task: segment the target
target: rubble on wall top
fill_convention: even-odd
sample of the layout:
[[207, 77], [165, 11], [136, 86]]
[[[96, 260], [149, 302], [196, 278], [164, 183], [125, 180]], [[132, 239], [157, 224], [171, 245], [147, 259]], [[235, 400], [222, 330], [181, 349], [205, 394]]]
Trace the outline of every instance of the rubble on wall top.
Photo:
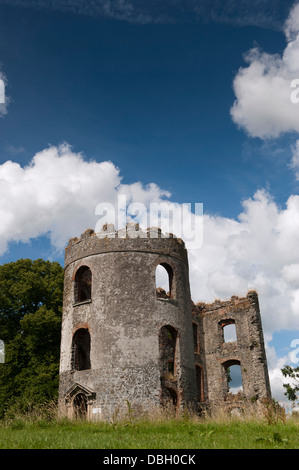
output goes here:
[[230, 304], [243, 301], [247, 299], [251, 300], [256, 301], [258, 300], [258, 296], [257, 291], [253, 290], [252, 290], [247, 293], [246, 297], [241, 298], [237, 296], [233, 295], [230, 299], [231, 300], [222, 300], [216, 299], [214, 302], [210, 303], [199, 302], [195, 304], [193, 302], [193, 309], [196, 310], [202, 311], [203, 310], [216, 310], [220, 308], [222, 308]]
[[121, 239], [132, 238], [152, 238], [159, 239], [157, 238], [170, 239], [176, 239], [178, 243], [184, 246], [184, 242], [181, 238], [177, 238], [174, 234], [170, 233], [162, 233], [161, 228], [157, 227], [150, 227], [145, 230], [141, 229], [138, 223], [134, 223], [130, 222], [132, 223], [127, 223], [125, 228], [116, 231], [114, 224], [105, 224], [99, 232], [96, 232], [92, 229], [88, 229], [82, 234], [80, 238], [76, 237], [70, 239], [68, 245], [69, 246], [74, 245], [79, 242], [88, 238], [95, 236], [101, 239], [106, 238], [117, 238]]

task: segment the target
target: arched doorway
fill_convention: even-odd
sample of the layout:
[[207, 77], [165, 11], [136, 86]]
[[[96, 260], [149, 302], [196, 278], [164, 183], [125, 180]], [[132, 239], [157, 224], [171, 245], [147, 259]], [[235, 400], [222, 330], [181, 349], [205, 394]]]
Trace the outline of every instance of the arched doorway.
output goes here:
[[92, 390], [78, 383], [74, 383], [68, 391], [65, 396], [65, 401], [67, 412], [67, 416], [71, 419], [84, 419], [89, 420], [92, 418], [96, 397], [96, 393]]
[[87, 400], [86, 396], [82, 393], [78, 393], [74, 398], [73, 403], [74, 415], [76, 419], [86, 419], [87, 415]]

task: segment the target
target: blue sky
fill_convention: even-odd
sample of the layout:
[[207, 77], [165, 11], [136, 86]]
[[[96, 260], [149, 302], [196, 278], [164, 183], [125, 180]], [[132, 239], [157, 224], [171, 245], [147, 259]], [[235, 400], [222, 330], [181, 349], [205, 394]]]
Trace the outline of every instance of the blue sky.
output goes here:
[[227, 298], [235, 294], [242, 296], [253, 287], [259, 292], [273, 390], [281, 397], [279, 370], [289, 358], [291, 341], [299, 336], [299, 259], [298, 255], [299, 203], [299, 105], [290, 104], [290, 81], [299, 77], [299, 15], [294, 1], [221, 1], [216, 0], [156, 1], [118, 0], [80, 1], [0, 0], [0, 75], [5, 82], [6, 103], [0, 110], [0, 211], [2, 223], [0, 230], [0, 262], [5, 263], [23, 257], [57, 260], [63, 265], [63, 249], [68, 239], [96, 223], [95, 208], [99, 202], [114, 200], [119, 189], [126, 191], [132, 201], [153, 202], [165, 199], [179, 204], [201, 202], [204, 206], [204, 230], [206, 234], [202, 250], [190, 255], [191, 288], [195, 300], [210, 301], [217, 297]]
[[200, 21], [180, 24], [138, 24], [68, 13], [1, 6], [1, 34], [0, 57], [8, 81], [7, 92], [12, 99], [7, 116], [1, 121], [1, 161], [12, 158], [12, 148], [25, 150], [17, 155], [19, 163], [26, 164], [36, 152], [50, 144], [55, 145], [64, 141], [70, 143], [75, 151], [83, 151], [88, 158], [111, 160], [120, 168], [127, 183], [141, 180], [145, 184], [154, 181], [161, 187], [169, 190], [178, 202], [196, 201], [204, 203], [206, 211], [236, 217], [241, 210], [240, 199], [251, 196], [255, 189], [269, 185], [279, 202], [284, 203], [291, 185], [296, 189], [298, 184], [293, 182], [293, 173], [285, 168], [285, 154], [270, 165], [272, 151], [264, 148], [260, 141], [248, 140], [232, 121], [229, 112], [235, 98], [232, 86], [234, 76], [239, 67], [244, 65], [243, 54], [256, 43], [269, 52], [279, 52], [285, 48], [285, 39], [281, 32], [251, 26], [239, 27], [218, 23]]

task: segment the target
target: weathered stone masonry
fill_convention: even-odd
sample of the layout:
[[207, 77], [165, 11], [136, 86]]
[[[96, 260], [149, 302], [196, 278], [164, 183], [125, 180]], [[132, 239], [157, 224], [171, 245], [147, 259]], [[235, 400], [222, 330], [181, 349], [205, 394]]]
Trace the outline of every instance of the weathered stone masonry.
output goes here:
[[[104, 227], [102, 232], [96, 234], [89, 229], [79, 238], [71, 239], [65, 253], [65, 272], [60, 371], [59, 403], [60, 413], [71, 417], [83, 415], [90, 419], [107, 419], [128, 411], [128, 404], [135, 410], [147, 410], [170, 404], [178, 409], [216, 406], [229, 401], [228, 385], [226, 370], [231, 364], [241, 364], [243, 388], [242, 401], [257, 399], [270, 395], [270, 390], [257, 293], [251, 291], [244, 300], [233, 297], [229, 302], [216, 302], [210, 305], [192, 303], [190, 295], [187, 251], [183, 241], [172, 236], [165, 238], [159, 229], [139, 230], [138, 225], [128, 224], [125, 230], [115, 232], [114, 227], [109, 225]], [[165, 267], [169, 277], [170, 293], [156, 288], [156, 269], [159, 264]], [[236, 324], [237, 341], [225, 344], [223, 337], [223, 329], [227, 322]]]
[[[195, 362], [200, 367], [202, 375], [201, 379], [202, 383], [201, 401], [215, 406], [232, 401], [253, 402], [270, 396], [270, 388], [258, 298], [256, 291], [250, 291], [244, 299], [234, 296], [228, 301], [216, 301], [212, 304], [201, 304], [193, 305], [193, 322], [198, 325], [199, 335], [199, 349], [195, 356]], [[239, 365], [241, 370], [243, 390], [236, 397], [229, 393], [227, 375], [227, 369], [232, 365]], [[224, 342], [224, 327], [231, 324], [235, 324], [237, 340], [232, 342]]]

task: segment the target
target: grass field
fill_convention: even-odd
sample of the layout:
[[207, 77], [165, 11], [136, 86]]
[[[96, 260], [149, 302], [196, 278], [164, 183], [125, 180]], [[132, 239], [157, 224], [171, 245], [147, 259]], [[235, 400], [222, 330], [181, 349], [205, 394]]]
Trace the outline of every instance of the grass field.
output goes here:
[[299, 420], [291, 419], [281, 422], [270, 424], [262, 420], [250, 420], [232, 419], [220, 421], [193, 419], [175, 419], [139, 420], [114, 424], [108, 423], [96, 423], [61, 420], [47, 420], [43, 419], [29, 420], [16, 418], [0, 422], [0, 449], [7, 449], [299, 449]]

